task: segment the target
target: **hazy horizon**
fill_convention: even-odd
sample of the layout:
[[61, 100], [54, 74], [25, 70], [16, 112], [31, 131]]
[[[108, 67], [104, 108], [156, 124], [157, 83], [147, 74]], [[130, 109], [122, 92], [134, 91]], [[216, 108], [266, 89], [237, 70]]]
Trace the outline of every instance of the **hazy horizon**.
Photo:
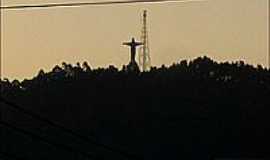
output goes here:
[[[133, 36], [139, 41], [141, 29], [141, 14], [145, 8], [148, 12], [148, 20], [150, 51], [153, 66], [159, 66], [163, 64], [168, 65], [184, 59], [188, 60], [205, 55], [217, 61], [232, 61], [243, 60], [247, 63], [255, 65], [260, 64], [267, 67], [268, 59], [268, 0], [210, 0], [205, 2], [199, 2], [179, 3], [175, 2], [151, 4], [137, 4], [106, 6], [79, 7], [43, 9], [2, 11], [2, 64], [3, 76], [12, 79], [19, 79], [30, 78], [36, 75], [39, 69], [43, 69], [48, 71], [57, 64], [61, 64], [63, 61], [74, 64], [78, 62], [88, 61], [93, 68], [110, 66], [108, 65], [114, 65], [120, 68], [129, 61], [129, 49], [121, 44], [125, 41], [129, 41]], [[69, 2], [62, 0], [32, 0], [27, 3], [34, 4], [52, 2]], [[21, 1], [17, 0], [10, 2], [4, 0], [1, 5], [26, 4]]]

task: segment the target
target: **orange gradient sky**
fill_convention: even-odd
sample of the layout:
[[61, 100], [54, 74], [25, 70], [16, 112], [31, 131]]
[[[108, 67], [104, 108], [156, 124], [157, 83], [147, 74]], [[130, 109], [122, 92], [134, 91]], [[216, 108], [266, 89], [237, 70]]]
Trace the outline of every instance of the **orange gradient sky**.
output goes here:
[[[206, 55], [218, 61], [232, 61], [243, 60], [253, 65], [261, 64], [267, 66], [268, 46], [268, 0], [211, 0], [204, 2], [198, 2], [180, 3], [174, 2], [168, 3], [146, 4], [138, 4], [97, 6], [42, 9], [35, 9], [2, 11], [2, 67], [3, 77], [21, 79], [34, 77], [41, 68], [48, 72], [54, 66], [63, 62], [73, 63], [87, 61], [94, 68], [112, 65], [119, 67], [129, 62], [129, 49], [121, 45], [123, 41], [127, 41], [134, 37], [139, 40], [141, 29], [141, 14], [144, 9], [148, 9], [148, 20], [150, 52], [152, 60], [152, 65], [159, 66], [162, 64], [168, 65], [183, 59], [192, 59], [196, 57]], [[27, 4], [34, 4], [50, 2], [74, 2], [74, 0], [16, 0], [10, 1], [6, 0], [2, 0], [2, 5]]]

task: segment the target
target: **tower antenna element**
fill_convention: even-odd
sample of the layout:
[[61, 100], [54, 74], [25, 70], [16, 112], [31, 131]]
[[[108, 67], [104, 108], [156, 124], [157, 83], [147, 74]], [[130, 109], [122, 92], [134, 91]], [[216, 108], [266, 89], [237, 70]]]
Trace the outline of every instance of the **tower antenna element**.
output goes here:
[[150, 69], [151, 65], [151, 61], [149, 49], [148, 33], [147, 26], [147, 12], [145, 9], [143, 12], [143, 18], [141, 34], [141, 39], [140, 41], [144, 44], [140, 47], [139, 54], [139, 64], [142, 71], [146, 71]]

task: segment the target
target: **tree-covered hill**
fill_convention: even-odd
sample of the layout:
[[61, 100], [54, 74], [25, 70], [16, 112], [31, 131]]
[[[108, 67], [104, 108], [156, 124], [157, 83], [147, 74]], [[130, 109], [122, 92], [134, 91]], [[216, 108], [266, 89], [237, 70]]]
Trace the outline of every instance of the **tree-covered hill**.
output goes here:
[[[20, 82], [16, 80], [10, 82], [6, 80], [1, 81], [2, 98], [38, 115], [75, 131], [81, 135], [89, 137], [101, 143], [122, 151], [138, 155], [143, 159], [155, 160], [172, 159], [212, 159], [218, 157], [269, 157], [269, 142], [270, 80], [270, 71], [260, 66], [254, 67], [241, 61], [232, 63], [218, 63], [207, 57], [200, 57], [191, 61], [182, 61], [168, 67], [162, 66], [158, 68], [153, 66], [149, 72], [130, 72], [124, 67], [120, 70], [112, 66], [105, 68], [91, 69], [87, 63], [73, 65], [64, 63], [60, 66], [55, 66], [50, 72], [46, 73], [42, 70], [33, 79]], [[118, 154], [85, 142], [45, 123], [20, 112], [6, 104], [2, 102], [2, 120], [9, 123], [27, 130], [51, 140], [62, 143], [86, 152], [91, 152], [100, 159], [125, 159]], [[34, 138], [1, 126], [3, 130], [3, 141], [1, 140], [2, 147], [5, 151], [31, 159], [85, 159], [82, 155], [65, 151], [40, 142]]]

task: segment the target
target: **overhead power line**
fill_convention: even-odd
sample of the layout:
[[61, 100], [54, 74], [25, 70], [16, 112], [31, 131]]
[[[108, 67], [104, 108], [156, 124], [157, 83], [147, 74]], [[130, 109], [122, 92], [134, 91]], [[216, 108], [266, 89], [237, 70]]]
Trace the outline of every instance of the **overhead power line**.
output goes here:
[[17, 110], [25, 114], [30, 116], [35, 119], [39, 120], [46, 123], [51, 126], [59, 129], [64, 132], [69, 134], [82, 140], [88, 143], [104, 149], [111, 152], [116, 153], [125, 157], [129, 159], [133, 158], [134, 159], [143, 159], [142, 157], [117, 149], [111, 147], [101, 143], [98, 143], [98, 142], [94, 140], [89, 138], [90, 137], [83, 136], [77, 133], [71, 129], [69, 129], [52, 121], [42, 117], [41, 116], [18, 105], [13, 103], [6, 100], [2, 97], [0, 97], [0, 101]]
[[75, 149], [72, 147], [68, 146], [64, 144], [59, 143], [48, 140], [45, 138], [44, 138], [41, 136], [34, 134], [33, 133], [21, 128], [15, 126], [7, 122], [1, 120], [0, 122], [0, 126], [1, 125], [16, 131], [17, 132], [19, 132], [25, 135], [27, 135], [32, 138], [36, 139], [49, 145], [51, 145], [55, 147], [63, 149], [67, 151], [72, 151], [70, 152], [78, 153], [82, 155], [91, 160], [92, 159], [98, 159], [97, 157], [93, 156], [93, 155], [86, 152], [84, 152], [80, 150]]
[[25, 158], [20, 157], [13, 155], [15, 154], [7, 153], [9, 152], [0, 151], [0, 159], [3, 158], [1, 159], [14, 160], [28, 160]]
[[143, 3], [156, 3], [175, 2], [182, 2], [180, 3], [189, 2], [193, 2], [208, 1], [206, 0], [128, 0], [124, 1], [110, 1], [92, 2], [84, 2], [66, 3], [56, 3], [38, 4], [23, 5], [5, 6], [1, 6], [0, 10], [11, 10], [26, 9], [43, 8], [47, 8], [64, 7], [88, 6], [107, 5], [126, 4]]

